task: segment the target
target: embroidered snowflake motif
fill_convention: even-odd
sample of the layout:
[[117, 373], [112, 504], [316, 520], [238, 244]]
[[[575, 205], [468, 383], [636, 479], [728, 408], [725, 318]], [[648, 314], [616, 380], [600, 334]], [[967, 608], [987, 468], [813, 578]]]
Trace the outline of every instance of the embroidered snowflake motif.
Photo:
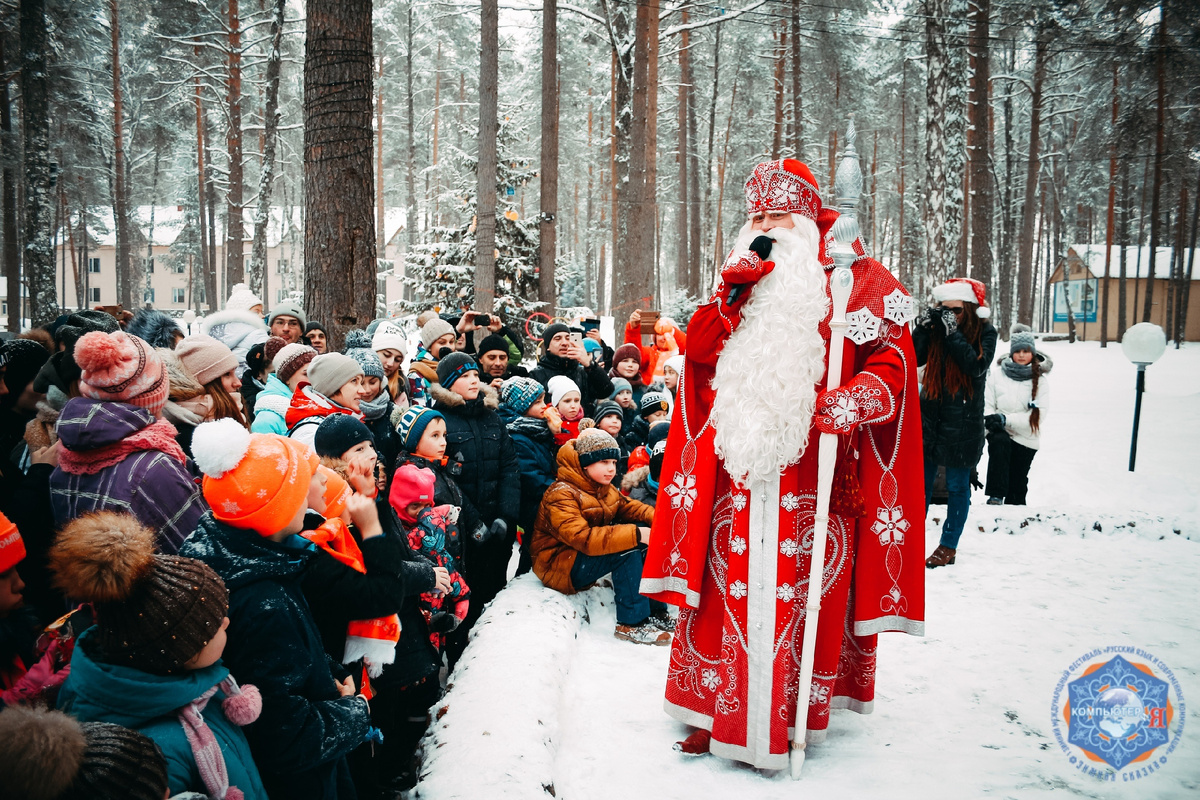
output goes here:
[[745, 508], [747, 504], [747, 499], [745, 495], [740, 493], [732, 495], [732, 504], [735, 510], [739, 512]]
[[849, 430], [859, 420], [859, 406], [853, 397], [846, 394], [840, 393], [832, 397], [827, 412], [832, 419], [835, 428], [839, 431]]
[[745, 597], [747, 593], [747, 585], [743, 582], [739, 580], [729, 586], [729, 595], [737, 599], [741, 599]]
[[846, 318], [849, 325], [847, 336], [855, 345], [862, 345], [877, 338], [880, 330], [881, 320], [871, 312], [870, 308], [864, 307], [858, 310], [847, 314]]
[[894, 322], [901, 327], [916, 317], [915, 303], [912, 297], [904, 293], [901, 289], [898, 288], [884, 298], [884, 314], [885, 318]]
[[225, 514], [239, 514], [241, 510], [240, 506], [235, 502], [230, 500], [222, 501], [222, 509]]
[[797, 539], [785, 539], [780, 542], [779, 549], [784, 556], [793, 557], [799, 552], [800, 547]]
[[701, 683], [703, 687], [710, 691], [715, 691], [721, 685], [722, 681], [716, 669], [709, 668], [701, 671]]
[[287, 451], [279, 454], [276, 458], [275, 467], [278, 472], [285, 473], [288, 471], [290, 464], [290, 459]]
[[781, 506], [785, 511], [792, 512], [796, 511], [800, 504], [800, 498], [795, 494], [790, 492], [782, 496], [780, 503]]
[[810, 700], [810, 705], [822, 705], [828, 702], [830, 690], [829, 686], [814, 682], [811, 687]]
[[688, 513], [692, 510], [697, 494], [695, 487], [696, 480], [695, 476], [676, 473], [671, 484], [665, 487], [665, 491], [671, 499], [672, 508], [678, 509], [682, 506]]
[[893, 508], [879, 508], [878, 517], [872, 526], [872, 530], [879, 538], [880, 544], [885, 546], [891, 543], [903, 544], [906, 532], [911, 525], [903, 516], [902, 507]]
[[789, 602], [793, 600], [795, 596], [795, 588], [790, 584], [782, 584], [777, 589], [777, 598], [782, 601]]
[[741, 555], [745, 553], [747, 548], [747, 542], [745, 538], [738, 536], [732, 538], [730, 542], [730, 551], [738, 555]]

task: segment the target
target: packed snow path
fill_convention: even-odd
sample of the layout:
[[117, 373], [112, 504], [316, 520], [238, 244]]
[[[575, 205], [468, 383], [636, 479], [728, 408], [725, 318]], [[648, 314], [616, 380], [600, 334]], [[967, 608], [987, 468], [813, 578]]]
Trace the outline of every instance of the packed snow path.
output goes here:
[[[1177, 748], [1161, 771], [1130, 783], [1103, 783], [1080, 774], [1054, 740], [1050, 723], [1054, 687], [1069, 663], [1093, 649], [1117, 644], [1144, 648], [1169, 665], [1181, 682], [1185, 701], [1200, 697], [1200, 633], [1195, 601], [1200, 572], [1200, 347], [1169, 352], [1148, 374], [1137, 474], [1126, 472], [1135, 373], [1117, 348], [1052, 343], [1054, 404], [1047, 416], [1043, 449], [1034, 463], [1027, 509], [987, 507], [977, 492], [956, 565], [927, 573], [927, 636], [881, 635], [875, 712], [867, 716], [834, 711], [827, 741], [811, 747], [801, 783], [713, 757], [685, 758], [670, 748], [689, 731], [662, 712], [662, 698], [669, 651], [614, 640], [612, 590], [600, 587], [569, 599], [543, 588], [533, 575], [515, 581], [488, 610], [432, 725], [418, 796], [422, 798], [565, 798], [569, 800], [628, 798], [783, 798], [837, 796], [861, 798], [1028, 798], [1059, 789], [1078, 797], [1183, 798], [1200, 794], [1200, 723], [1188, 719]], [[932, 550], [944, 509], [932, 507], [926, 537]]]

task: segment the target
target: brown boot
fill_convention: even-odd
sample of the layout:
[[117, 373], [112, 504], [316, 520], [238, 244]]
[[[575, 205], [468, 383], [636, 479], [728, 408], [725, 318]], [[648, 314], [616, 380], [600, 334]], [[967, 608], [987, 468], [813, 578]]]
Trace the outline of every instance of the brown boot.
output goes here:
[[933, 568], [955, 564], [956, 549], [939, 545], [931, 555], [927, 559], [925, 563], [927, 568]]

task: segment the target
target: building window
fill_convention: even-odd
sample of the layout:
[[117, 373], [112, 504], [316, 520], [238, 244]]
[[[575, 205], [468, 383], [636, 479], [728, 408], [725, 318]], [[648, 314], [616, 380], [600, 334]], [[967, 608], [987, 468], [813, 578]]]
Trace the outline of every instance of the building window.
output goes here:
[[101, 263], [99, 258], [89, 258], [88, 263], [88, 272], [93, 274], [97, 274], [101, 271], [100, 267], [100, 263]]
[[172, 303], [181, 304], [185, 302], [185, 288], [172, 288]]
[[170, 261], [169, 270], [172, 274], [183, 274], [185, 271], [185, 265], [179, 260]]
[[286, 291], [282, 289], [276, 289], [276, 304], [281, 303], [288, 299], [288, 296]]
[[96, 303], [101, 302], [101, 291], [100, 287], [90, 287], [91, 298], [91, 302]]
[[155, 290], [152, 288], [143, 290], [144, 303], [154, 304], [155, 300]]
[[287, 271], [288, 267], [288, 260], [280, 258], [276, 263], [276, 274], [283, 274]]
[[194, 295], [196, 302], [201, 304], [206, 303], [206, 298], [205, 289], [202, 285], [197, 287], [194, 291]]
[[7, 316], [8, 310], [8, 305], [6, 300], [0, 302], [0, 312]]

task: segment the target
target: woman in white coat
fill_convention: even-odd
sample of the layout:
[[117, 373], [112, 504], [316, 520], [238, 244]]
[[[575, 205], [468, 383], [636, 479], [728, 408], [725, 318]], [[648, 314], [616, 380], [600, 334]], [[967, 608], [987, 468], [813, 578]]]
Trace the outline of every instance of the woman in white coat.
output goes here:
[[989, 458], [986, 488], [989, 504], [1025, 505], [1029, 470], [1040, 443], [1040, 426], [1044, 421], [1050, 389], [1047, 377], [1053, 363], [1046, 355], [1037, 353], [1035, 340], [1028, 327], [1018, 324], [1012, 330], [1009, 355], [1001, 357], [986, 386], [984, 414], [988, 432]]

